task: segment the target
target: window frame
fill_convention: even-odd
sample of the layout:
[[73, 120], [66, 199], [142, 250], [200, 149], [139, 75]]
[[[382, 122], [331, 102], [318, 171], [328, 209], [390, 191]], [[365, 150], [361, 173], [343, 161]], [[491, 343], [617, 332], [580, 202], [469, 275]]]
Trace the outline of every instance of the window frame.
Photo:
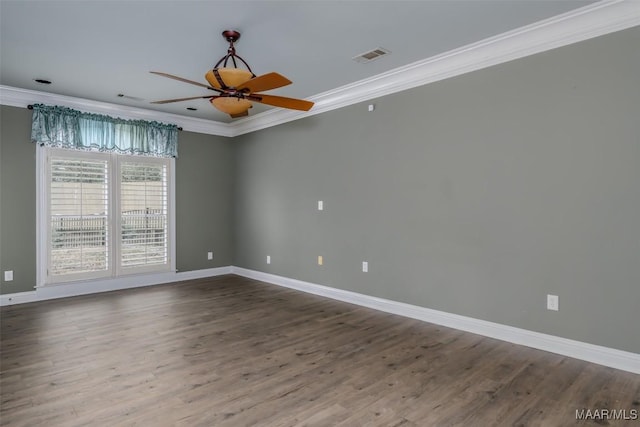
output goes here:
[[[128, 155], [95, 151], [75, 150], [48, 147], [37, 145], [36, 152], [37, 173], [36, 186], [36, 211], [37, 223], [36, 260], [37, 264], [36, 287], [42, 287], [82, 281], [92, 281], [140, 275], [172, 272], [176, 272], [175, 251], [175, 158]], [[50, 215], [50, 200], [51, 164], [49, 160], [51, 156], [71, 157], [81, 159], [107, 159], [109, 179], [108, 199], [109, 207], [109, 238], [110, 244], [109, 253], [110, 265], [106, 271], [49, 276], [49, 267], [52, 235]], [[166, 167], [167, 182], [167, 264], [129, 267], [121, 265], [120, 204], [119, 198], [121, 162], [163, 163]]]

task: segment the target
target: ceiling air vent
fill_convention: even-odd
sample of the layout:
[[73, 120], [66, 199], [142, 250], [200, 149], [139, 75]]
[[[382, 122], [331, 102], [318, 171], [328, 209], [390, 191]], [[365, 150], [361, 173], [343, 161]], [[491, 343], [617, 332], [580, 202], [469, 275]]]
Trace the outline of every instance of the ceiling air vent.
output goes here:
[[352, 58], [354, 61], [361, 63], [367, 63], [379, 58], [380, 57], [391, 53], [390, 51], [381, 47], [372, 50], [358, 55]]

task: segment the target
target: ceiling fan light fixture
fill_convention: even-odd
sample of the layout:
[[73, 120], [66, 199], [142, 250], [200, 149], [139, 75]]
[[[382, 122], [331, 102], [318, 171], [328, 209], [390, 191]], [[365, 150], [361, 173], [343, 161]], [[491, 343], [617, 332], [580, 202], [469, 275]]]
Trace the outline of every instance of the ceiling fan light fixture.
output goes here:
[[216, 97], [209, 100], [214, 107], [223, 112], [230, 115], [240, 115], [248, 111], [248, 109], [252, 106], [251, 102], [245, 99], [241, 99], [236, 97]]
[[239, 86], [248, 81], [254, 77], [253, 73], [247, 70], [236, 68], [215, 68], [208, 71], [205, 75], [206, 79], [212, 87], [219, 89], [234, 88]]

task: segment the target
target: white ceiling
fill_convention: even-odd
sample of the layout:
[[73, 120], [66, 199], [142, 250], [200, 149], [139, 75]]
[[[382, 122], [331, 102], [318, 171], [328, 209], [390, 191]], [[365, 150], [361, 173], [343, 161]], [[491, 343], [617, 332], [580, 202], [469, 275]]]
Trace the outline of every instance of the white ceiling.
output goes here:
[[[246, 60], [257, 75], [277, 70], [295, 83], [269, 93], [285, 96], [307, 98], [441, 53], [594, 3], [590, 0], [348, 1], [177, 1], [156, 1], [0, 0], [0, 85], [35, 90], [222, 122], [231, 120], [202, 100], [163, 105], [151, 105], [149, 101], [207, 94], [205, 89], [153, 75], [149, 71], [162, 71], [205, 83], [204, 75], [226, 52], [228, 44], [220, 34], [225, 29], [237, 29], [243, 34], [236, 46], [238, 54]], [[377, 47], [387, 48], [392, 54], [366, 64], [354, 62], [351, 57]], [[272, 107], [257, 106], [250, 111], [253, 116]], [[51, 80], [53, 84], [46, 86], [36, 83], [36, 77]], [[119, 92], [138, 99], [118, 98]], [[186, 107], [199, 108], [196, 112], [187, 111]]]

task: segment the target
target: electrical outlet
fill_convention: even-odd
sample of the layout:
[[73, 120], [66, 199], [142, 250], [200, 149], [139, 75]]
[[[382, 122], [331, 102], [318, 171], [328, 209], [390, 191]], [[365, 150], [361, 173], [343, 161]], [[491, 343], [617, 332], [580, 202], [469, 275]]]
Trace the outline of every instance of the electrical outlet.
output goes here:
[[362, 272], [368, 272], [368, 263], [367, 261], [363, 261], [362, 264]]
[[559, 297], [556, 295], [552, 295], [548, 294], [547, 297], [547, 308], [548, 310], [557, 311], [559, 310]]
[[9, 281], [13, 281], [13, 271], [11, 270], [7, 270], [9, 271], [4, 271], [4, 281], [9, 282]]
[[319, 255], [317, 259], [318, 265], [322, 266], [323, 264], [323, 256]]
[[213, 252], [208, 252], [207, 255], [207, 259], [209, 260], [213, 260]]
[[271, 258], [268, 254], [266, 257], [266, 262], [267, 264], [271, 264]]
[[323, 211], [324, 207], [323, 201], [321, 200], [319, 200], [318, 203], [318, 209], [319, 211]]

